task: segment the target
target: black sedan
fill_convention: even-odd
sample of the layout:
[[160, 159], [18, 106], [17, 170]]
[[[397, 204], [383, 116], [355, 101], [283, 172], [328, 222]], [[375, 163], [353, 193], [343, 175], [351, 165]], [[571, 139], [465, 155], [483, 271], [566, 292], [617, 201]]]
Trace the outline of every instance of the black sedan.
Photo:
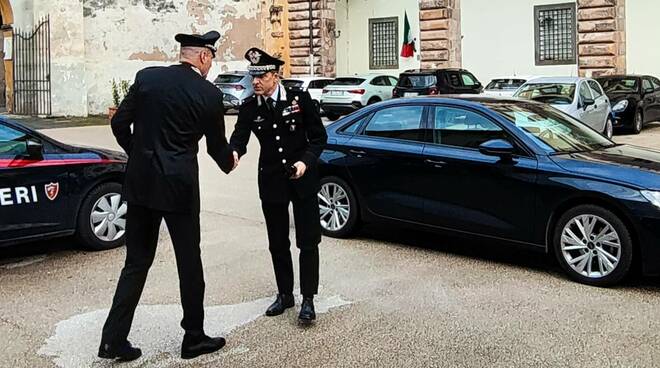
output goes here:
[[329, 144], [321, 157], [320, 219], [325, 234], [334, 237], [347, 237], [360, 222], [390, 222], [508, 241], [546, 252], [554, 251], [560, 264], [573, 279], [588, 284], [605, 286], [618, 282], [629, 272], [634, 259], [638, 259], [645, 274], [660, 275], [660, 152], [614, 143], [584, 124], [545, 104], [529, 101], [473, 97], [444, 98], [428, 97], [393, 100], [371, 106], [328, 126]]
[[615, 128], [625, 128], [637, 134], [642, 130], [645, 123], [660, 121], [660, 80], [651, 76], [641, 76], [629, 75], [627, 76], [609, 76], [597, 78], [611, 102]]
[[113, 248], [124, 243], [126, 205], [121, 199], [121, 188], [127, 157], [122, 153], [98, 149], [68, 146], [11, 121], [0, 119], [0, 246], [35, 240], [74, 235], [88, 248], [98, 250]]

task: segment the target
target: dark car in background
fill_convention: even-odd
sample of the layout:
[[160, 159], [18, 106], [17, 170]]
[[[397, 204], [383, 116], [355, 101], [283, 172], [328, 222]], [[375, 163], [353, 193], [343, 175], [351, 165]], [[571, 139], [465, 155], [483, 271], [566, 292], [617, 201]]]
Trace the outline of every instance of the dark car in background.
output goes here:
[[252, 84], [252, 77], [245, 71], [230, 71], [217, 76], [213, 83], [223, 92], [223, 103], [226, 110], [237, 110], [242, 105], [243, 101], [254, 94], [254, 90]]
[[413, 97], [423, 95], [466, 94], [478, 94], [482, 92], [483, 87], [476, 77], [468, 71], [463, 69], [455, 69], [428, 69], [408, 70], [400, 74], [398, 83], [393, 91], [393, 98], [404, 97]]
[[0, 247], [29, 241], [74, 235], [86, 247], [95, 250], [111, 249], [124, 243], [127, 205], [120, 197], [127, 158], [125, 154], [108, 150], [66, 145], [17, 123], [0, 118]]
[[637, 258], [645, 274], [660, 275], [660, 152], [615, 143], [581, 122], [541, 102], [473, 96], [457, 98], [423, 97], [391, 100], [371, 106], [328, 126], [328, 144], [320, 158], [321, 188], [319, 192], [320, 219], [324, 235], [346, 238], [362, 222], [383, 222], [507, 241], [533, 249], [554, 253], [558, 261], [571, 278], [587, 284], [604, 286], [613, 284], [624, 278]]
[[618, 128], [625, 128], [636, 134], [640, 133], [646, 123], [656, 121], [660, 121], [660, 79], [650, 76], [622, 75], [595, 78], [599, 83], [610, 100], [614, 122], [614, 126]]

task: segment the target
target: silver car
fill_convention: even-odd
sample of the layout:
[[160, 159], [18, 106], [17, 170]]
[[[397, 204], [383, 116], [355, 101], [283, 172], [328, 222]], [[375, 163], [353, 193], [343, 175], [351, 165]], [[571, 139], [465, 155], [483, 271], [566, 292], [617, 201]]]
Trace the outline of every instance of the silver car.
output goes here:
[[613, 136], [613, 125], [611, 107], [608, 99], [598, 82], [590, 78], [574, 77], [543, 77], [530, 80], [518, 89], [513, 97], [533, 100], [547, 103], [586, 124], [609, 138]]
[[251, 97], [254, 93], [252, 82], [252, 77], [245, 71], [232, 71], [230, 72], [222, 73], [214, 80], [214, 84], [223, 92], [224, 96], [223, 101], [224, 107], [228, 110], [232, 109], [237, 110], [246, 98]]

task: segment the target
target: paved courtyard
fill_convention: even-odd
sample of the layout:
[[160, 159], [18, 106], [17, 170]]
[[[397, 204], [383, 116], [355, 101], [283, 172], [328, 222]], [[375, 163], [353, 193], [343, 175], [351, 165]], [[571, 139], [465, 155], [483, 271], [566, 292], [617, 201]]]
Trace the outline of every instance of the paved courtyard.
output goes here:
[[[166, 229], [162, 230], [157, 257], [150, 274], [130, 339], [144, 350], [144, 357], [124, 367], [591, 367], [660, 367], [660, 279], [635, 276], [619, 287], [605, 290], [569, 282], [551, 257], [484, 240], [469, 240], [388, 227], [366, 226], [355, 238], [343, 240], [324, 238], [321, 247], [321, 292], [317, 299], [319, 319], [315, 327], [304, 329], [297, 326], [295, 309], [273, 319], [262, 316], [276, 290], [256, 185], [256, 164], [258, 146], [253, 138], [248, 154], [236, 172], [226, 177], [203, 153], [200, 157], [202, 196], [202, 247], [206, 281], [206, 311], [207, 333], [226, 335], [229, 344], [218, 353], [191, 361], [178, 359], [181, 340], [179, 294], [173, 250]], [[124, 248], [99, 253], [81, 250], [69, 239], [21, 245], [0, 249], [0, 367], [110, 367], [95, 357], [103, 323], [124, 258]], [[118, 149], [107, 126], [49, 129], [45, 133], [63, 141]], [[640, 135], [616, 135], [615, 141], [660, 149], [660, 124], [653, 124]], [[229, 116], [228, 132], [236, 118]]]

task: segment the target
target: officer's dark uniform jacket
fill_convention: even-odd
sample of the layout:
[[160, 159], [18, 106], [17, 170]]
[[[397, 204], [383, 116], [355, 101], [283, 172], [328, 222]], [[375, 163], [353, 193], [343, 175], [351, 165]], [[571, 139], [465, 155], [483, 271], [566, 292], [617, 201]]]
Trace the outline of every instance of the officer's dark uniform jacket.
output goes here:
[[[198, 143], [202, 136], [206, 136], [207, 152], [227, 174], [233, 166], [233, 154], [225, 137], [222, 97], [220, 90], [210, 83], [187, 63], [166, 67], [147, 68], [138, 72], [134, 83], [112, 120], [112, 130], [119, 143], [129, 156], [123, 195], [129, 203], [157, 210], [176, 212], [188, 212], [199, 211], [199, 187], [197, 153]], [[133, 134], [130, 127], [133, 123]]]
[[[318, 159], [327, 140], [326, 130], [308, 92], [287, 91], [280, 85], [272, 97], [277, 102], [274, 108], [268, 106], [266, 97], [254, 96], [244, 101], [240, 109], [239, 117], [230, 141], [231, 146], [241, 155], [245, 155], [250, 134], [254, 133], [260, 143], [261, 149], [259, 160], [258, 184], [261, 200], [267, 202], [289, 202], [292, 191], [300, 198], [318, 194], [319, 186]], [[306, 173], [300, 179], [290, 180], [286, 174], [286, 168], [301, 160], [307, 167]]]

